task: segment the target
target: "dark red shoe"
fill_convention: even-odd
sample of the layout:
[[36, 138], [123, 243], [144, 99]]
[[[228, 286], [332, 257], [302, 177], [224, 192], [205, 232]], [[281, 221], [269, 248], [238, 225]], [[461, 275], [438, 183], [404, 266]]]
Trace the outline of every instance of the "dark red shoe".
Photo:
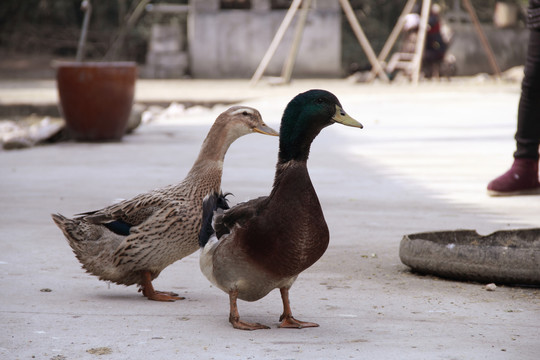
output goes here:
[[538, 168], [539, 170], [538, 160], [525, 158], [516, 158], [511, 168], [505, 173], [490, 182], [487, 187], [488, 195], [493, 196], [504, 196], [527, 195], [540, 195], [540, 185], [538, 177]]

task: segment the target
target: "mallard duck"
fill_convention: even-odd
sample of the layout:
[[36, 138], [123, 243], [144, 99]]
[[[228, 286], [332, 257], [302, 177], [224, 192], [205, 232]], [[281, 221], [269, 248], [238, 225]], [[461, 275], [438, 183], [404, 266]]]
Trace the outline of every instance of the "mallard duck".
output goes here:
[[201, 226], [202, 204], [204, 196], [210, 192], [220, 190], [224, 157], [230, 145], [241, 136], [254, 132], [277, 136], [277, 132], [266, 125], [256, 109], [243, 106], [233, 106], [218, 116], [203, 143], [198, 157], [184, 180], [180, 183], [153, 190], [96, 211], [86, 212], [73, 219], [69, 219], [59, 214], [52, 214], [53, 220], [65, 235], [76, 256], [86, 270], [100, 279], [126, 285], [138, 284], [144, 296], [151, 300], [168, 301], [183, 299], [176, 294], [169, 292], [155, 291], [151, 283], [167, 266], [198, 250], [198, 236]]
[[241, 321], [237, 306], [237, 300], [254, 301], [260, 299], [276, 288], [280, 290], [284, 308], [279, 327], [286, 328], [316, 327], [316, 323], [300, 321], [293, 317], [289, 303], [289, 290], [299, 274], [315, 263], [324, 254], [329, 242], [329, 231], [316, 193], [309, 176], [307, 164], [311, 143], [323, 128], [336, 123], [361, 128], [361, 124], [346, 114], [335, 95], [323, 90], [310, 90], [295, 97], [287, 106], [281, 120], [278, 160], [272, 190], [268, 196], [260, 197], [237, 205], [229, 209], [224, 196], [216, 192], [205, 196], [203, 208], [203, 224], [199, 238], [201, 248], [200, 265], [203, 274], [217, 287], [229, 294], [230, 302], [230, 313], [229, 320], [234, 328], [246, 330], [267, 329], [265, 325]]

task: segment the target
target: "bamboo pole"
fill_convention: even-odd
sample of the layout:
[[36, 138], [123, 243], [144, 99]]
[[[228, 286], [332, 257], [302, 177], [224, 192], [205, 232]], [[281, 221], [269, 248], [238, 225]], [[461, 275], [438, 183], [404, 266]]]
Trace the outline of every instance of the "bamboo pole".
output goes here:
[[384, 71], [373, 50], [355, 15], [353, 10], [348, 0], [339, 0], [343, 10], [360, 44], [367, 56], [369, 61], [378, 74], [385, 82], [389, 82], [389, 78]]
[[283, 80], [283, 83], [287, 84], [290, 83], [291, 78], [293, 69], [295, 64], [298, 53], [299, 47], [301, 41], [307, 18], [308, 13], [312, 0], [304, 0], [300, 14], [295, 31], [293, 42], [290, 51], [283, 68], [281, 76]]
[[471, 18], [475, 29], [490, 63], [490, 65], [496, 77], [500, 77], [501, 73], [495, 57], [493, 53], [492, 49], [481, 26], [475, 11], [470, 1], [468, 0], [463, 0], [463, 3]]
[[143, 14], [146, 6], [151, 0], [140, 0], [127, 20], [121, 27], [112, 45], [107, 52], [104, 57], [105, 60], [116, 60], [118, 56], [119, 51], [123, 48], [126, 34], [127, 34]]
[[78, 62], [83, 61], [84, 57], [85, 57], [86, 43], [88, 29], [92, 11], [92, 5], [90, 0], [84, 0], [81, 4], [81, 8], [85, 13], [81, 33], [79, 40], [78, 45], [76, 56], [76, 61]]
[[405, 21], [406, 15], [410, 14], [415, 4], [416, 0], [408, 0], [398, 20], [389, 37], [385, 43], [378, 57], [379, 61], [383, 61], [388, 57], [389, 53], [396, 41], [403, 28]]
[[412, 67], [412, 80], [413, 84], [417, 85], [419, 81], [421, 67], [422, 63], [422, 59], [424, 51], [429, 15], [431, 6], [431, 0], [423, 0], [421, 14], [421, 18], [418, 33], [417, 41], [415, 49], [415, 53], [413, 58]]
[[[401, 32], [405, 23], [405, 17], [411, 12], [416, 0], [408, 0], [397, 22], [388, 38], [383, 47], [378, 57], [379, 62], [381, 63], [385, 61]], [[370, 73], [368, 78], [368, 82], [372, 81], [376, 77], [378, 73], [374, 67]]]
[[274, 37], [262, 60], [251, 79], [250, 84], [252, 86], [256, 85], [262, 76], [272, 58], [276, 51], [287, 29], [292, 21], [295, 14], [302, 1], [303, 0], [294, 0], [290, 7], [286, 14], [286, 15]]

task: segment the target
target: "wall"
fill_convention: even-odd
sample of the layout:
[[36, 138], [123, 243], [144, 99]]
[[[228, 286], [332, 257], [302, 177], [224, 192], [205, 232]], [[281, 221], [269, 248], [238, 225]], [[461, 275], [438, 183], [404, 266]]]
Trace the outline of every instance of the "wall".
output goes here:
[[[219, 10], [219, 0], [191, 0], [192, 10], [189, 17], [188, 32], [191, 73], [194, 78], [250, 78], [261, 61], [286, 13], [286, 10], [270, 10], [270, 0], [252, 0], [252, 10]], [[341, 75], [341, 15], [338, 1], [313, 0], [313, 8], [309, 13], [293, 75], [297, 77], [335, 77]], [[290, 48], [298, 13], [267, 69], [264, 75], [279, 75]]]
[[[457, 75], [463, 76], [474, 75], [480, 73], [492, 73], [487, 56], [484, 51], [479, 39], [474, 30], [472, 24], [450, 24], [454, 34], [449, 52], [456, 57]], [[524, 28], [500, 29], [496, 28], [492, 25], [482, 24], [482, 26], [494, 53], [501, 71], [504, 71], [512, 67], [525, 64], [526, 52], [527, 54], [528, 30]]]

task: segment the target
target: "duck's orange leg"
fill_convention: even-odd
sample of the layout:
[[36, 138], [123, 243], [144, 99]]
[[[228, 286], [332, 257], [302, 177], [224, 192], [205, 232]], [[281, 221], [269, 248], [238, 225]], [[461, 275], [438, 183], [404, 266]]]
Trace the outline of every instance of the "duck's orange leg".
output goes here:
[[140, 286], [139, 292], [143, 291], [142, 292], [144, 296], [150, 300], [161, 301], [166, 301], [173, 302], [171, 301], [182, 300], [186, 298], [178, 296], [178, 294], [171, 292], [166, 292], [158, 291], [154, 290], [151, 280], [151, 273], [145, 270], [142, 274], [142, 280]]
[[305, 322], [297, 320], [292, 316], [292, 312], [290, 306], [289, 297], [289, 293], [288, 288], [280, 288], [281, 296], [282, 298], [284, 311], [279, 320], [281, 321], [279, 328], [297, 328], [299, 329], [307, 327], [318, 327], [319, 325], [315, 323], [309, 322]]
[[238, 290], [233, 290], [229, 292], [230, 304], [230, 312], [229, 321], [234, 328], [242, 330], [252, 330], [265, 329], [269, 329], [269, 327], [258, 323], [251, 323], [240, 321], [238, 309], [237, 304]]

